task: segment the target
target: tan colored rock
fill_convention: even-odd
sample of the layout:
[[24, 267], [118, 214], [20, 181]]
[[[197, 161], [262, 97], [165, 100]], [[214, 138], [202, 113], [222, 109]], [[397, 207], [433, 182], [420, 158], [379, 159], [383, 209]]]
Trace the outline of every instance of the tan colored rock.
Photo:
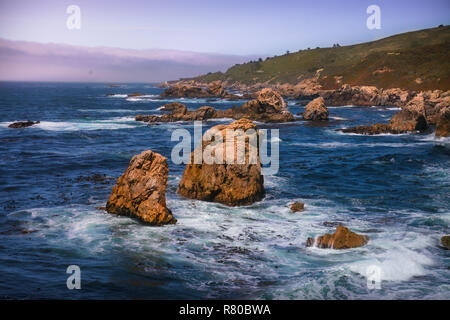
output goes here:
[[448, 236], [445, 236], [441, 237], [441, 242], [442, 246], [448, 249], [450, 249], [450, 236], [446, 235]]
[[318, 121], [328, 120], [328, 117], [329, 113], [327, 107], [325, 106], [325, 102], [323, 98], [319, 97], [308, 103], [303, 114], [303, 117], [305, 120]]
[[128, 216], [136, 218], [146, 223], [153, 225], [173, 224], [177, 222], [173, 216], [171, 210], [167, 208], [165, 194], [167, 185], [168, 173], [168, 169], [167, 158], [157, 153], [148, 150], [132, 158], [128, 168], [122, 176], [118, 178], [117, 183], [113, 188], [109, 199], [106, 205], [107, 212], [115, 214]]
[[291, 211], [295, 213], [296, 212], [300, 212], [304, 210], [304, 203], [300, 202], [296, 202], [292, 203], [290, 207]]
[[401, 110], [392, 117], [389, 124], [390, 126], [390, 131], [394, 133], [410, 132], [417, 131], [425, 131], [428, 127], [427, 122], [423, 113], [418, 113], [407, 110]]
[[435, 135], [437, 137], [449, 137], [450, 135], [450, 108], [448, 107], [443, 109], [442, 109], [437, 119]]
[[164, 111], [168, 111], [179, 114], [179, 113], [184, 114], [187, 112], [187, 108], [184, 104], [176, 102], [172, 102], [174, 103], [169, 103], [163, 106], [162, 106], [160, 110]]
[[[244, 148], [238, 149], [237, 138], [233, 141], [227, 142], [226, 129], [233, 130], [242, 129], [244, 132], [237, 134], [238, 137], [244, 135], [247, 130], [252, 129], [254, 133], [248, 132], [250, 137], [255, 140], [258, 147], [257, 139], [259, 139], [255, 124], [251, 121], [247, 119], [240, 119], [228, 125], [221, 124], [210, 129], [210, 132], [221, 132], [224, 141], [216, 143], [209, 141], [198, 147], [197, 151], [204, 152], [207, 147], [212, 149], [211, 154], [215, 155], [222, 151], [222, 164], [213, 163], [209, 164], [203, 162], [200, 164], [194, 164], [194, 156], [195, 150], [191, 155], [191, 163], [187, 165], [180, 182], [178, 192], [183, 196], [188, 198], [221, 203], [232, 206], [248, 205], [263, 198], [265, 193], [261, 171], [261, 166], [259, 158], [259, 150], [257, 150], [256, 161], [252, 162], [249, 156], [250, 145], [248, 140], [245, 141], [245, 163], [241, 164], [236, 163], [237, 155], [244, 152]], [[226, 147], [227, 143], [233, 146], [234, 152], [235, 162], [231, 164], [226, 164], [226, 156], [228, 151]]]
[[353, 248], [359, 247], [364, 245], [368, 242], [369, 238], [366, 236], [357, 234], [351, 231], [347, 228], [341, 225], [336, 227], [336, 232], [332, 234], [327, 234], [318, 237], [316, 241], [312, 238], [308, 238], [307, 242], [307, 246], [313, 246], [315, 245], [320, 248], [344, 249]]
[[393, 116], [388, 124], [377, 124], [366, 126], [359, 126], [351, 128], [343, 129], [342, 128], [342, 132], [347, 133], [351, 133], [371, 135], [391, 133], [389, 134], [398, 134], [417, 131], [422, 132], [428, 129], [428, 125], [423, 114], [419, 114], [405, 109], [400, 111]]
[[281, 95], [277, 92], [268, 88], [263, 88], [258, 94], [257, 99], [255, 99], [245, 103], [239, 107], [237, 107], [225, 110], [217, 110], [217, 117], [229, 117], [235, 119], [247, 118], [255, 121], [268, 122], [284, 122], [295, 121], [294, 116], [288, 111], [286, 103]]

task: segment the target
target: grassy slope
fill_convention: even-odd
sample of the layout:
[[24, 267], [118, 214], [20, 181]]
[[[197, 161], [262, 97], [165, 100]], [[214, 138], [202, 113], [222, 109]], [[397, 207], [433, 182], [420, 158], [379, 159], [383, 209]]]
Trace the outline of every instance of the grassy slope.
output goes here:
[[[251, 62], [231, 67], [226, 73], [213, 73], [195, 78], [195, 80], [210, 82], [216, 80], [229, 80], [249, 84], [260, 82], [295, 84], [304, 79], [313, 77], [318, 69], [322, 69], [320, 81], [323, 86], [328, 89], [336, 88], [341, 86], [335, 80], [335, 76], [342, 76], [342, 83], [347, 83], [351, 85], [373, 85], [383, 88], [391, 88], [398, 87], [411, 90], [450, 89], [450, 26], [410, 32], [371, 42], [356, 45], [333, 48], [325, 48], [306, 50], [267, 59], [262, 62]], [[393, 71], [380, 73], [375, 70], [392, 70]], [[417, 77], [421, 79], [422, 83], [416, 83]]]

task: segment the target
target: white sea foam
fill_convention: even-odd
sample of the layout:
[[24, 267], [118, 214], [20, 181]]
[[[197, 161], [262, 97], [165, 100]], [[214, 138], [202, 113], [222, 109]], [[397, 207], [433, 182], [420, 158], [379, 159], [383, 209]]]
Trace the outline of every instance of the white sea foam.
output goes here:
[[106, 97], [113, 98], [125, 98], [129, 95], [125, 94], [112, 94], [114, 95], [109, 95]]
[[[42, 121], [38, 124], [32, 126], [28, 129], [39, 129], [51, 131], [71, 131], [94, 130], [115, 130], [120, 129], [133, 128], [139, 126], [145, 125], [145, 123], [137, 122], [135, 121], [134, 117], [126, 116], [128, 117], [114, 117], [109, 119], [105, 119], [92, 121], [76, 121], [78, 120], [70, 121]], [[0, 127], [9, 127], [7, 126], [13, 122], [0, 122]]]

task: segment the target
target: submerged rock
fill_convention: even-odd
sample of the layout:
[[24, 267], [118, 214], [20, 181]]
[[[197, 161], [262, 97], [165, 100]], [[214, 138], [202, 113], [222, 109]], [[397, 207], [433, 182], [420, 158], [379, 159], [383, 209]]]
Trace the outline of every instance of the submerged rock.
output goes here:
[[300, 202], [295, 202], [291, 204], [290, 208], [292, 212], [300, 212], [304, 210], [304, 203]]
[[148, 150], [132, 158], [128, 168], [122, 176], [118, 178], [116, 186], [113, 187], [110, 197], [106, 205], [106, 211], [110, 213], [134, 217], [142, 221], [154, 225], [173, 224], [177, 222], [173, 216], [171, 210], [167, 208], [165, 194], [167, 185], [168, 173], [168, 169], [167, 158], [157, 153]]
[[351, 231], [347, 228], [341, 225], [336, 227], [336, 232], [332, 234], [327, 234], [320, 236], [315, 240], [312, 238], [308, 238], [306, 246], [310, 247], [315, 245], [320, 248], [345, 249], [359, 247], [364, 245], [368, 242], [369, 238], [366, 236], [357, 234]]
[[[249, 152], [251, 147], [249, 141], [256, 141], [255, 149], [257, 148], [259, 139], [255, 124], [251, 121], [246, 119], [242, 119], [227, 125], [222, 124], [214, 127], [206, 132], [204, 137], [208, 134], [214, 132], [219, 133], [223, 136], [223, 141], [203, 141], [203, 144], [191, 153], [191, 163], [187, 165], [180, 182], [178, 192], [183, 196], [188, 198], [221, 203], [226, 205], [233, 206], [248, 205], [263, 198], [265, 193], [258, 149], [255, 158], [251, 159]], [[204, 161], [200, 164], [194, 164], [194, 155], [196, 151], [204, 154], [206, 148], [209, 148], [213, 156], [218, 156], [222, 163], [212, 162], [208, 164]], [[233, 163], [227, 163], [227, 154], [231, 145], [235, 151]], [[232, 141], [227, 141], [227, 137], [226, 130], [239, 130], [243, 131], [235, 131], [237, 137]], [[250, 138], [245, 140], [245, 148], [238, 148], [237, 142], [242, 136], [246, 136]], [[237, 163], [238, 155], [242, 155], [244, 152], [243, 163], [241, 164]]]
[[303, 114], [303, 119], [308, 120], [317, 121], [328, 120], [328, 117], [329, 113], [327, 108], [325, 105], [324, 99], [321, 97], [319, 97], [308, 103]]
[[136, 97], [144, 95], [143, 94], [139, 92], [133, 92], [133, 93], [126, 95], [129, 97]]
[[446, 249], [450, 249], [450, 236], [445, 236], [441, 237], [441, 242], [442, 246], [446, 248]]
[[8, 125], [9, 128], [24, 128], [29, 127], [33, 125], [38, 124], [41, 122], [39, 121], [35, 121], [35, 122], [28, 120], [27, 121], [17, 122], [11, 123], [13, 124]]

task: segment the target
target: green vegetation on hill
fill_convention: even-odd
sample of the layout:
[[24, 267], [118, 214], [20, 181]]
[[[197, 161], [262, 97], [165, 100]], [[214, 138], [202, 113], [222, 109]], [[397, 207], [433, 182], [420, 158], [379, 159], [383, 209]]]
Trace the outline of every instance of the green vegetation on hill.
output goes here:
[[282, 83], [296, 84], [302, 80], [314, 77], [319, 69], [320, 75], [319, 82], [327, 89], [339, 88], [343, 82], [352, 85], [372, 85], [382, 88], [392, 88], [396, 87], [413, 90], [424, 90], [435, 89], [450, 90], [450, 25], [441, 27], [410, 32], [397, 35], [371, 42], [348, 46], [336, 46], [328, 48], [320, 48], [304, 50], [279, 56], [268, 58], [264, 61], [253, 61], [231, 67], [225, 73], [217, 72], [193, 78], [197, 81], [208, 82], [219, 80], [250, 84], [266, 82], [271, 84]]

